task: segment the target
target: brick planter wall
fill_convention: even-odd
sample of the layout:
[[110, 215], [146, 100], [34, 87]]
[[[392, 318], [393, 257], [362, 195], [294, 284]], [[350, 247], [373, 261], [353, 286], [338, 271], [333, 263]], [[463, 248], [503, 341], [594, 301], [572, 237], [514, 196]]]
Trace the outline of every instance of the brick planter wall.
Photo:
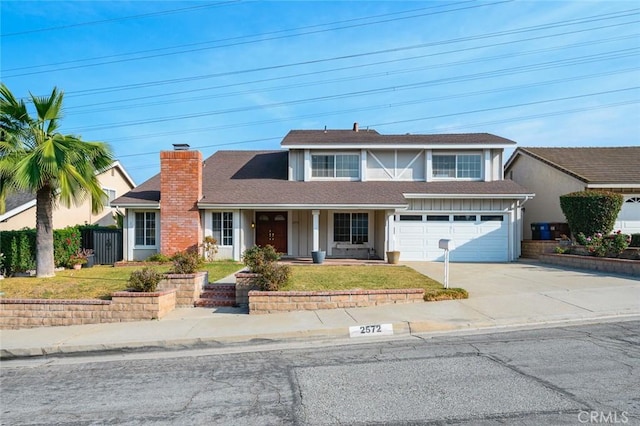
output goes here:
[[253, 290], [258, 290], [259, 288], [255, 281], [259, 274], [244, 271], [235, 274], [236, 280], [236, 305], [247, 306], [249, 305], [249, 292]]
[[559, 241], [553, 240], [523, 240], [521, 244], [521, 258], [529, 258], [538, 259], [541, 254], [549, 253], [553, 253], [555, 248], [561, 245]]
[[249, 292], [249, 314], [263, 314], [292, 311], [363, 307], [391, 304], [423, 302], [424, 289], [393, 289], [391, 290], [356, 290], [334, 291], [302, 292], [266, 292], [253, 290]]
[[176, 300], [176, 289], [167, 291], [150, 293], [118, 292], [112, 294], [112, 300], [72, 300], [38, 299], [0, 299], [0, 329], [9, 329], [90, 324], [134, 321], [160, 319], [175, 308]]
[[618, 274], [636, 276], [640, 276], [640, 260], [632, 260], [586, 256], [562, 254], [544, 254], [539, 257], [541, 262], [560, 266], [564, 266], [582, 269], [593, 270]]
[[193, 307], [195, 301], [199, 300], [205, 285], [208, 281], [208, 272], [198, 272], [193, 274], [166, 274], [164, 279], [159, 283], [158, 288], [160, 290], [165, 290], [176, 289], [176, 307]]

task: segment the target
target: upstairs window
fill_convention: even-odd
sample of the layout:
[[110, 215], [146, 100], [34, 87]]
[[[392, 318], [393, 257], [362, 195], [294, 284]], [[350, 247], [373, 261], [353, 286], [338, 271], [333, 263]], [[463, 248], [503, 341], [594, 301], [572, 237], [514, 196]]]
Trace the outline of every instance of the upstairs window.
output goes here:
[[112, 189], [104, 188], [102, 188], [105, 194], [105, 196], [103, 199], [103, 206], [106, 207], [110, 207], [110, 203], [116, 198], [116, 190]]
[[432, 165], [434, 178], [467, 179], [481, 179], [482, 175], [482, 167], [481, 155], [477, 154], [459, 154], [457, 155], [433, 155], [433, 161]]
[[359, 156], [352, 154], [331, 154], [327, 155], [312, 155], [312, 178], [344, 178], [357, 179], [359, 176]]

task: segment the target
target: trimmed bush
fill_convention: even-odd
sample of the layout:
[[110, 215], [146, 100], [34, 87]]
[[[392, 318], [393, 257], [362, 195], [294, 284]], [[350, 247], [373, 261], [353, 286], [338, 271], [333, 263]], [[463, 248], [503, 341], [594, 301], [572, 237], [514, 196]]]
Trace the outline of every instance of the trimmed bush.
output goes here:
[[153, 262], [166, 263], [171, 262], [171, 258], [161, 253], [155, 253], [147, 258], [147, 259], [144, 260], [147, 262]]
[[283, 265], [276, 263], [280, 258], [280, 256], [272, 245], [267, 245], [263, 247], [255, 246], [244, 251], [242, 258], [244, 263], [250, 271], [259, 275], [256, 280], [261, 291], [277, 291], [288, 282], [291, 276], [291, 269], [288, 265]]
[[621, 194], [602, 191], [581, 191], [560, 196], [560, 205], [569, 225], [572, 234], [575, 236], [582, 232], [585, 235], [608, 234], [613, 230], [613, 226], [623, 204], [624, 198]]
[[203, 259], [196, 250], [185, 250], [187, 251], [177, 252], [171, 258], [172, 263], [173, 261], [173, 266], [170, 273], [177, 274], [192, 274], [196, 272], [203, 267], [204, 262]]
[[155, 292], [158, 285], [164, 276], [153, 268], [147, 267], [141, 268], [143, 269], [133, 271], [130, 276], [128, 281], [130, 290], [137, 292]]

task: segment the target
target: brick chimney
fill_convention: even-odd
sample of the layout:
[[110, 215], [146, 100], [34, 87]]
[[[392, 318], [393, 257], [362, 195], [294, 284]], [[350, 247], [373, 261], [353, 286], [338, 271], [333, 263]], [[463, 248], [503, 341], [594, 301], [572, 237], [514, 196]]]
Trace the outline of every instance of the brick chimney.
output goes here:
[[202, 156], [200, 152], [188, 150], [188, 144], [178, 144], [174, 146], [174, 151], [161, 151], [160, 155], [161, 165], [161, 194], [160, 207], [161, 253], [170, 256], [178, 252], [197, 246], [201, 243], [203, 233], [201, 224], [200, 213], [196, 203], [202, 198]]

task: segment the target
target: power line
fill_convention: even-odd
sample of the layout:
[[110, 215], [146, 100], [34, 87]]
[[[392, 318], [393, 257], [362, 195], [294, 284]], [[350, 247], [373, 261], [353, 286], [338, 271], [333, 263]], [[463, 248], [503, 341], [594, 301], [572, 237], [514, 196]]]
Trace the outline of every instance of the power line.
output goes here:
[[185, 12], [190, 12], [194, 10], [215, 7], [223, 6], [234, 3], [237, 3], [241, 0], [232, 0], [229, 1], [200, 5], [154, 12], [107, 19], [84, 22], [59, 26], [28, 30], [4, 34], [0, 34], [0, 37], [10, 37], [35, 33], [69, 29], [72, 28], [86, 26], [92, 26], [96, 25], [143, 18], [180, 13]]
[[[148, 87], [189, 82], [220, 77], [225, 77], [273, 70], [340, 60], [357, 58], [388, 53], [398, 53], [398, 52], [460, 42], [460, 38], [448, 40], [421, 44], [355, 54], [300, 62], [240, 70], [171, 79], [160, 80], [106, 87], [73, 91], [66, 94], [68, 97], [83, 96], [106, 93], [124, 90], [129, 90]], [[531, 41], [580, 33], [590, 31], [620, 27], [619, 26], [637, 24], [639, 20], [602, 26], [534, 37], [513, 41], [492, 44], [484, 47], [494, 47], [509, 44], [516, 42]], [[498, 34], [496, 33], [491, 33], [485, 35], [477, 36], [476, 40], [494, 37], [490, 34]], [[466, 48], [459, 51], [472, 50], [476, 48]], [[320, 72], [314, 72], [308, 74], [315, 74]], [[429, 56], [429, 55], [418, 56], [420, 57]], [[348, 69], [348, 67], [338, 69]]]
[[163, 53], [137, 57], [100, 62], [91, 64], [71, 66], [10, 75], [4, 77], [9, 78], [61, 71], [119, 63], [181, 54], [199, 52], [206, 50], [216, 49], [256, 43], [283, 39], [305, 35], [321, 33], [338, 30], [372, 25], [419, 17], [434, 15], [449, 12], [475, 8], [510, 2], [515, 0], [501, 0], [493, 3], [471, 6], [448, 10], [421, 14], [404, 17], [351, 25], [321, 30], [316, 30], [304, 32], [298, 34], [277, 36], [247, 41], [237, 42], [213, 46], [190, 49], [174, 52]]
[[609, 60], [632, 56], [632, 52], [638, 52], [640, 48], [631, 48], [573, 58], [566, 58], [554, 61], [549, 61], [531, 65], [521, 66], [461, 76], [454, 76], [433, 80], [396, 85], [379, 88], [306, 98], [260, 105], [255, 105], [179, 115], [175, 115], [149, 119], [116, 123], [100, 124], [73, 129], [75, 131], [99, 130], [120, 127], [127, 127], [145, 124], [149, 124], [225, 114], [294, 105], [305, 103], [348, 98], [358, 96], [368, 95], [407, 90], [438, 84], [475, 80], [480, 78], [501, 76], [521, 72], [535, 71], [562, 66], [582, 64], [597, 61]]
[[[493, 61], [497, 59], [509, 58], [559, 50], [564, 50], [577, 47], [581, 47], [638, 37], [640, 34], [627, 35], [587, 42], [531, 50], [492, 56], [485, 56], [471, 60], [458, 61], [440, 64], [431, 64], [426, 66], [410, 68], [402, 68], [398, 70], [356, 75], [339, 78], [320, 80], [314, 80], [310, 82], [281, 85], [260, 89], [260, 93], [294, 88], [309, 87], [333, 83], [349, 81], [362, 81], [363, 79], [409, 73], [431, 69]], [[82, 114], [143, 107], [187, 102], [236, 96], [256, 92], [256, 90], [252, 89], [186, 98], [125, 105], [122, 103], [143, 99], [162, 98], [174, 95], [183, 94], [230, 87], [251, 85], [257, 83], [291, 78], [301, 76], [298, 74], [222, 85], [138, 97], [126, 99], [119, 99], [108, 101], [68, 107], [67, 110], [75, 110], [103, 105], [117, 104], [117, 107], [108, 107], [97, 109], [90, 109], [86, 111], [77, 111], [76, 114]], [[301, 74], [305, 76], [375, 65], [393, 63], [406, 60], [407, 58], [325, 70]], [[480, 46], [479, 47], [460, 49], [408, 58], [411, 59], [429, 57], [488, 47]], [[512, 43], [523, 41], [518, 39]], [[490, 47], [496, 47], [496, 43]]]
[[[436, 8], [445, 7], [442, 5], [426, 7], [384, 14], [374, 15], [326, 23], [260, 33], [226, 38], [201, 42], [180, 44], [161, 48], [149, 49], [132, 52], [88, 58], [45, 64], [6, 69], [4, 71], [13, 71], [29, 69], [62, 65], [90, 61], [107, 59], [168, 50], [187, 47], [198, 46], [222, 42], [226, 42], [251, 38], [255, 38], [307, 29], [316, 28], [332, 25], [348, 23], [383, 17], [392, 16], [422, 11]], [[455, 3], [446, 5], [449, 6], [473, 2], [478, 0], [466, 0]], [[423, 15], [416, 15], [398, 19], [404, 19], [425, 16]], [[263, 40], [257, 40], [254, 42], [265, 41]], [[378, 21], [381, 22], [389, 22], [387, 21]], [[327, 29], [330, 31], [335, 29]], [[292, 37], [298, 35], [290, 35]]]

